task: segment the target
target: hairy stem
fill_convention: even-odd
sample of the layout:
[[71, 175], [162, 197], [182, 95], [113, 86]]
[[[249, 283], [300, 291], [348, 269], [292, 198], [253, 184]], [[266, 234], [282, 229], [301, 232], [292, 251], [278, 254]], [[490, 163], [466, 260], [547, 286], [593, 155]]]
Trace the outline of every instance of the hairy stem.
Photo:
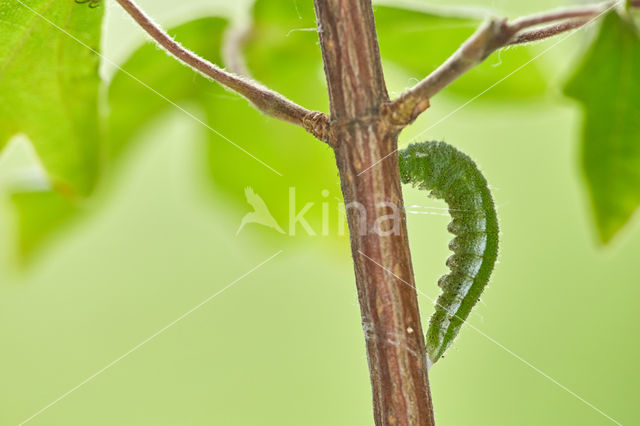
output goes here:
[[556, 21], [577, 18], [592, 18], [614, 6], [618, 2], [614, 1], [608, 1], [602, 3], [575, 7], [555, 10], [545, 12], [531, 15], [515, 19], [509, 26], [515, 31], [518, 31], [538, 25], [545, 24]]
[[566, 20], [561, 22], [548, 25], [532, 30], [523, 32], [512, 38], [508, 43], [510, 45], [516, 45], [540, 40], [554, 36], [564, 32], [579, 28], [590, 22], [594, 18], [575, 18], [577, 19]]
[[[430, 75], [413, 87], [409, 89], [388, 105], [382, 107], [394, 125], [401, 127], [411, 124], [429, 105], [429, 99], [474, 67], [483, 62], [489, 55], [502, 47], [546, 39], [588, 24], [621, 3], [617, 0], [591, 5], [555, 10], [516, 19], [510, 23], [505, 19], [491, 19], [482, 26], [450, 57]], [[629, 2], [635, 7], [640, 7], [640, 1], [634, 0]]]
[[175, 41], [142, 10], [136, 4], [133, 0], [117, 0], [122, 7], [138, 24], [147, 34], [169, 53], [193, 69], [210, 78], [246, 98], [258, 109], [265, 114], [295, 124], [304, 128], [319, 139], [326, 140], [326, 123], [328, 119], [324, 114], [314, 111], [310, 111], [298, 105], [276, 92], [266, 88], [258, 83], [247, 78], [232, 74], [224, 70], [185, 48]]
[[[404, 212], [400, 180], [397, 160], [385, 162], [370, 173], [360, 175], [363, 168], [397, 150], [397, 134], [380, 113], [380, 108], [388, 99], [381, 63], [370, 0], [315, 0], [318, 27], [330, 97], [331, 115], [329, 138], [335, 152], [347, 213], [355, 272], [373, 391], [374, 418], [377, 425], [434, 425], [434, 420], [427, 373], [426, 353], [415, 288], [405, 220], [403, 216], [397, 232], [381, 232], [376, 227], [379, 219], [393, 211]], [[355, 203], [364, 209], [348, 209]]]

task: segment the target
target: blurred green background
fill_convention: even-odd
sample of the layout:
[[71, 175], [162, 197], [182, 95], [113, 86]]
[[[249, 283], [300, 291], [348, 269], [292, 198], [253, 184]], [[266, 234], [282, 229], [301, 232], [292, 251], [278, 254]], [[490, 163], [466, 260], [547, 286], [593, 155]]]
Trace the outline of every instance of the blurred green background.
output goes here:
[[[32, 425], [372, 425], [370, 385], [347, 239], [328, 237], [273, 237], [272, 232], [251, 224], [236, 237], [237, 226], [248, 208], [231, 203], [227, 194], [207, 188], [208, 172], [202, 164], [208, 148], [206, 128], [174, 109], [143, 129], [135, 149], [100, 193], [92, 211], [54, 240], [27, 270], [19, 269], [12, 258], [9, 239], [4, 237], [0, 289], [0, 425], [19, 424], [278, 251], [280, 255], [29, 421]], [[530, 65], [546, 76], [550, 87], [542, 96], [506, 101], [487, 94], [431, 129], [423, 138], [447, 140], [476, 159], [494, 190], [502, 231], [501, 254], [492, 282], [469, 321], [480, 333], [467, 326], [444, 359], [431, 369], [430, 377], [438, 425], [601, 425], [616, 424], [553, 382], [557, 381], [622, 424], [640, 424], [637, 303], [640, 293], [640, 227], [635, 219], [609, 247], [599, 248], [577, 158], [581, 114], [577, 105], [561, 96], [559, 89], [592, 32], [584, 31], [560, 44]], [[418, 288], [431, 297], [437, 296], [436, 279], [446, 271], [448, 216], [437, 214], [411, 214], [408, 219]], [[220, 14], [239, 21], [246, 18], [247, 2], [191, 0], [179, 3], [147, 0], [139, 3], [163, 25], [172, 26], [203, 15]], [[7, 187], [33, 167], [33, 156], [25, 141], [15, 141], [0, 157], [0, 182], [3, 189], [0, 236], [14, 235], [13, 213], [7, 202]], [[108, 3], [104, 42], [106, 56], [121, 64], [145, 38], [114, 3]], [[463, 104], [470, 97], [451, 91], [434, 99], [430, 110], [401, 137], [405, 142]], [[568, 4], [557, 0], [536, 2], [496, 0], [471, 3], [512, 16]], [[384, 64], [391, 92], [398, 93], [417, 77], [389, 62]], [[329, 165], [331, 152], [298, 133], [300, 154], [286, 150], [282, 157], [293, 162], [308, 149]], [[433, 213], [445, 205], [406, 187], [406, 204], [425, 206]], [[313, 181], [315, 198], [299, 200], [321, 202], [320, 187], [339, 197], [336, 174]], [[251, 143], [240, 116], [236, 122], [219, 123], [240, 146]], [[296, 174], [284, 172], [274, 194], [296, 185]], [[426, 324], [433, 302], [420, 296], [421, 310]], [[254, 173], [222, 163], [222, 173]], [[276, 149], [263, 160], [283, 164]], [[533, 46], [538, 53], [556, 41]], [[115, 70], [105, 64], [103, 71], [107, 79]], [[500, 62], [493, 56], [490, 64], [500, 71]], [[261, 70], [261, 79], [268, 80], [269, 69]], [[259, 192], [267, 202], [271, 194]]]

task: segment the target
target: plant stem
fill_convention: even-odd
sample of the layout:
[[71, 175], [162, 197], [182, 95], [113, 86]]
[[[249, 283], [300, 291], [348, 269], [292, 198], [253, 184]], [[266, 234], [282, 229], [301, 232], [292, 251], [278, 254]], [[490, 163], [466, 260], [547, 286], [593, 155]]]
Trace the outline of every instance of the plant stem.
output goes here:
[[232, 74], [224, 70], [187, 49], [174, 40], [143, 11], [136, 4], [133, 0], [117, 0], [122, 7], [139, 25], [156, 42], [172, 55], [193, 69], [210, 78], [246, 98], [258, 109], [265, 114], [295, 124], [304, 128], [320, 140], [326, 140], [326, 126], [327, 118], [323, 113], [308, 110], [291, 101], [280, 94], [264, 87], [258, 83], [247, 78]]
[[594, 18], [575, 18], [577, 19], [566, 20], [561, 22], [543, 26], [534, 30], [523, 32], [512, 38], [508, 43], [510, 45], [524, 44], [525, 43], [536, 41], [555, 36], [564, 32], [579, 28], [590, 22]]
[[[551, 11], [519, 18], [510, 23], [505, 19], [493, 18], [480, 27], [457, 51], [432, 73], [416, 85], [406, 91], [385, 107], [393, 123], [400, 128], [412, 123], [429, 105], [429, 99], [471, 69], [484, 61], [490, 54], [503, 47], [545, 39], [583, 26], [592, 22], [605, 12], [621, 3], [617, 1], [608, 1], [593, 5], [581, 6]], [[634, 8], [640, 5], [638, 0], [628, 1]]]
[[[330, 100], [331, 115], [308, 110], [251, 80], [225, 71], [181, 46], [152, 21], [132, 0], [116, 0], [159, 45], [188, 66], [245, 97], [264, 113], [303, 127], [319, 139], [329, 143], [334, 150], [340, 175], [342, 190], [347, 207], [355, 202], [364, 207], [364, 211], [347, 210], [352, 253], [373, 391], [374, 418], [377, 425], [430, 426], [435, 424], [427, 371], [426, 349], [422, 330], [408, 240], [397, 158], [397, 133], [429, 107], [430, 98], [501, 47], [543, 39], [585, 25], [620, 2], [608, 2], [533, 15], [509, 22], [505, 19], [490, 19], [442, 65], [418, 84], [390, 103], [382, 71], [371, 0], [314, 0]], [[391, 213], [400, 213], [401, 219], [397, 232], [379, 232], [378, 221]], [[640, 0], [627, 0], [627, 6], [640, 7]]]
[[398, 233], [389, 235], [374, 231], [376, 222], [379, 218], [390, 213], [388, 203], [392, 203], [398, 212], [404, 212], [397, 158], [383, 163], [369, 173], [359, 175], [364, 168], [397, 149], [397, 133], [380, 112], [382, 105], [388, 101], [370, 0], [315, 0], [317, 19], [331, 106], [329, 141], [334, 148], [346, 205], [357, 201], [367, 213], [346, 209], [363, 327], [365, 335], [373, 393], [374, 417], [377, 425], [435, 425], [427, 373], [426, 354], [415, 288], [406, 285], [378, 265], [383, 265], [403, 280], [413, 285], [414, 281], [405, 220], [403, 215]]

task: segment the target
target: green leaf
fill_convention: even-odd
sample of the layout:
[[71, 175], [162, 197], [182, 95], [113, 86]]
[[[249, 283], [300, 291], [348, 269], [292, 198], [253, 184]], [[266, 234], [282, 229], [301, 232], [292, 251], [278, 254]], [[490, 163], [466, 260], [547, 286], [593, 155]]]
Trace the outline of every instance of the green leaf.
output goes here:
[[18, 247], [22, 262], [27, 262], [31, 260], [31, 256], [39, 250], [43, 244], [68, 223], [69, 219], [73, 218], [78, 212], [78, 206], [60, 193], [53, 191], [35, 191], [31, 192], [20, 192], [12, 195], [11, 200], [16, 207], [17, 219], [17, 231], [19, 236]]
[[[404, 68], [416, 79], [420, 80], [440, 66], [483, 22], [478, 18], [449, 15], [442, 15], [418, 9], [406, 9], [397, 7], [375, 6], [375, 16], [382, 58]], [[526, 45], [502, 50], [493, 54], [446, 89], [447, 93], [468, 97], [474, 96], [493, 85], [523, 65], [529, 63], [488, 91], [483, 97], [498, 99], [514, 99], [519, 100], [543, 94], [547, 87], [546, 80], [535, 62], [528, 63], [533, 57], [532, 49]]]
[[[97, 98], [100, 81], [98, 73], [99, 56], [72, 38], [69, 34], [97, 51], [100, 44], [100, 29], [102, 18], [102, 8], [91, 9], [71, 1], [34, 0], [26, 3], [32, 10], [13, 0], [2, 0], [0, 6], [0, 37], [3, 41], [0, 49], [0, 135], [12, 135], [18, 132], [24, 133], [30, 138], [45, 168], [53, 182], [81, 195], [87, 195], [96, 183], [99, 161]], [[55, 24], [57, 28], [38, 14]]]
[[[296, 215], [308, 201], [316, 203], [305, 217], [315, 232], [320, 234], [322, 217], [320, 203], [328, 202], [331, 206], [330, 214], [335, 214], [336, 197], [341, 197], [335, 163], [331, 149], [299, 128], [262, 115], [240, 100], [223, 102], [211, 96], [207, 98], [209, 122], [220, 131], [281, 173], [282, 177], [259, 165], [253, 160], [228, 144], [221, 143], [212, 136], [209, 153], [211, 175], [218, 187], [229, 195], [244, 212], [249, 211], [243, 188], [249, 186], [264, 199], [273, 215], [283, 229], [287, 232], [290, 206], [289, 187], [295, 187]], [[289, 0], [258, 0], [254, 6], [254, 24], [245, 45], [244, 51], [247, 65], [253, 77], [309, 109], [328, 111], [328, 97], [312, 2]], [[331, 231], [335, 231], [337, 220], [337, 215], [331, 217]], [[298, 228], [297, 236], [307, 235]], [[324, 190], [330, 191], [326, 199], [322, 194]]]
[[[184, 104], [199, 100], [203, 92], [212, 92], [220, 96], [236, 96], [226, 92], [217, 84], [206, 79], [186, 66], [181, 64], [161, 50], [154, 43], [148, 42], [135, 51], [121, 67], [124, 71], [120, 70], [115, 74], [110, 84], [108, 96], [110, 114], [108, 122], [107, 155], [111, 164], [115, 164], [132, 145], [140, 131], [155, 118], [164, 112], [177, 109], [172, 103], [179, 104], [181, 108], [190, 109]], [[187, 48], [214, 63], [221, 64], [222, 39], [228, 23], [224, 19], [207, 17], [189, 22], [169, 30], [170, 34]]]
[[[98, 117], [99, 57], [95, 52], [99, 50], [103, 8], [90, 8], [72, 1], [32, 0], [21, 3], [14, 0], [0, 0], [0, 130], [0, 149], [4, 146], [9, 138], [18, 133], [23, 133], [29, 137], [48, 175], [53, 190], [37, 195], [38, 201], [34, 202], [35, 193], [27, 195], [16, 194], [13, 198], [19, 213], [19, 244], [22, 256], [29, 256], [47, 236], [42, 224], [48, 223], [50, 228], [67, 220], [77, 201], [91, 194], [97, 182], [100, 171], [100, 137]], [[67, 206], [61, 209], [64, 199]]]
[[328, 95], [316, 25], [314, 8], [311, 2], [303, 2], [295, 0], [257, 0], [254, 6], [253, 17], [253, 27], [246, 42], [244, 52], [248, 67], [253, 77], [268, 84], [272, 88], [307, 108], [328, 112]]
[[582, 104], [584, 113], [581, 161], [593, 207], [599, 236], [603, 243], [608, 243], [611, 239], [630, 218], [640, 203], [640, 38], [637, 27], [628, 19], [613, 11], [604, 18], [598, 35], [589, 49], [582, 63], [575, 74], [566, 85], [565, 93]]

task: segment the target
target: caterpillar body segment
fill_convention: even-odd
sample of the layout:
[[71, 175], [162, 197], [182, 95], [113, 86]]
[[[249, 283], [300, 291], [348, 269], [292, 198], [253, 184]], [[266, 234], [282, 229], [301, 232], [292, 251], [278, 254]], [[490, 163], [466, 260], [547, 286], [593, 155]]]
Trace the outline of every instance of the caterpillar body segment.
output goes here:
[[399, 165], [402, 182], [430, 192], [432, 196], [444, 200], [448, 205], [452, 220], [448, 226], [448, 230], [455, 235], [448, 246], [453, 252], [446, 262], [451, 272], [443, 276], [437, 281], [443, 292], [436, 301], [435, 312], [431, 318], [426, 337], [427, 351], [430, 363], [435, 363], [443, 354], [454, 340], [488, 282], [496, 261], [498, 252], [498, 223], [494, 203], [486, 180], [470, 157], [444, 142], [426, 142], [413, 144], [399, 152]]

